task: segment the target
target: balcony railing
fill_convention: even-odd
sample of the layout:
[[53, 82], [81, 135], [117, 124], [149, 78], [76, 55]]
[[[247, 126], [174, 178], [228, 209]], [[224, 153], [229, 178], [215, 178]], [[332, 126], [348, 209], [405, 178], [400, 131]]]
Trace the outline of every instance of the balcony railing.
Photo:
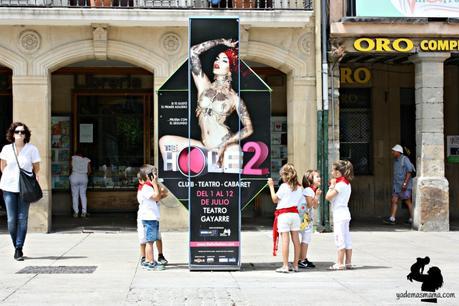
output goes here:
[[141, 9], [227, 9], [236, 10], [240, 9], [257, 10], [312, 10], [312, 0], [0, 0], [0, 7], [40, 7], [63, 8], [78, 8], [97, 9], [101, 8], [120, 9], [128, 9], [132, 8]]

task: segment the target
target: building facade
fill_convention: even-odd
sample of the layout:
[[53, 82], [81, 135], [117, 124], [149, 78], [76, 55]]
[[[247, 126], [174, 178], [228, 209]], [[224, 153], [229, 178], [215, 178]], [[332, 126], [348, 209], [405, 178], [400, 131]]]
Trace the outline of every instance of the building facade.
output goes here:
[[[67, 177], [69, 156], [76, 150], [83, 148], [90, 153], [94, 170], [88, 189], [89, 210], [100, 212], [136, 212], [135, 189], [135, 170], [145, 162], [156, 163], [158, 158], [157, 115], [157, 90], [165, 81], [187, 58], [188, 18], [192, 16], [240, 16], [240, 57], [255, 69], [273, 89], [272, 115], [286, 121], [285, 130], [286, 140], [281, 142], [285, 147], [278, 159], [294, 162], [299, 169], [313, 168], [316, 164], [317, 60], [316, 20], [313, 1], [223, 1], [213, 6], [207, 1], [102, 1], [32, 0], [24, 2], [0, 0], [0, 89], [1, 127], [4, 131], [11, 121], [23, 121], [32, 131], [32, 143], [38, 147], [42, 158], [40, 180], [44, 193], [44, 198], [30, 209], [29, 222], [30, 230], [48, 232], [52, 227], [52, 217], [71, 213], [71, 203]], [[186, 227], [188, 219], [186, 209], [170, 198], [163, 207], [162, 224], [171, 227]]]
[[[416, 176], [414, 180], [414, 228], [426, 231], [448, 231], [450, 218], [457, 218], [459, 214], [459, 203], [457, 186], [459, 169], [456, 146], [459, 127], [456, 118], [459, 109], [458, 74], [458, 55], [459, 24], [453, 16], [459, 16], [457, 4], [446, 2], [437, 10], [425, 1], [357, 1], [338, 0], [330, 2], [330, 33], [331, 51], [329, 55], [331, 100], [330, 111], [334, 114], [330, 124], [330, 139], [329, 143], [330, 157], [348, 158], [353, 162], [356, 172], [351, 203], [351, 214], [357, 218], [371, 218], [389, 215], [391, 192], [392, 166], [391, 147], [398, 143], [405, 147], [416, 168]], [[398, 216], [408, 217], [407, 211], [402, 210]]]

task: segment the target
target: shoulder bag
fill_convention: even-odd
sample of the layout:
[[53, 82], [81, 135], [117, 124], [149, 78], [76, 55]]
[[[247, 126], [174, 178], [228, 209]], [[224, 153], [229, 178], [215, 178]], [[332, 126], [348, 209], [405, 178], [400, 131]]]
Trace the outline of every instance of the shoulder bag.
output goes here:
[[20, 171], [19, 176], [19, 190], [21, 200], [27, 203], [33, 203], [39, 201], [43, 196], [41, 188], [37, 180], [34, 172], [29, 172], [21, 168], [18, 161], [14, 144], [13, 145], [13, 149], [17, 164]]

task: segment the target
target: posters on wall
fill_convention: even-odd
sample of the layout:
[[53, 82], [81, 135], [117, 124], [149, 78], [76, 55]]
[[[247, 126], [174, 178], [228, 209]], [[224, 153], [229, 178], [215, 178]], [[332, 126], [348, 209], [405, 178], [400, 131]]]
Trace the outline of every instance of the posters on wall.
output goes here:
[[459, 1], [441, 0], [380, 0], [376, 1], [372, 0], [356, 0], [357, 16], [376, 17], [452, 17], [457, 18], [459, 15]]
[[245, 63], [239, 60], [239, 24], [236, 18], [191, 18], [190, 23], [190, 57], [158, 91], [159, 101], [159, 122], [158, 127], [160, 152], [159, 169], [165, 184], [173, 194], [189, 207], [190, 215], [190, 269], [240, 269], [240, 206], [248, 202], [265, 184], [270, 171], [270, 89]]
[[459, 135], [448, 135], [447, 138], [447, 161], [450, 163], [459, 163]]
[[52, 175], [52, 189], [69, 189], [69, 182], [68, 178], [69, 174], [70, 148], [71, 134], [70, 135], [71, 125], [70, 116], [51, 116], [51, 157], [52, 161], [51, 165]]

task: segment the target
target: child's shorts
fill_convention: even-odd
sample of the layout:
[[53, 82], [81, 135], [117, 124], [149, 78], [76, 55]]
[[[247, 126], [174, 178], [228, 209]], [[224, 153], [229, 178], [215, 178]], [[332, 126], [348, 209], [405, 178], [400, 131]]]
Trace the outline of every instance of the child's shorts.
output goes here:
[[159, 222], [156, 220], [142, 220], [142, 223], [144, 228], [145, 234], [145, 238], [147, 242], [153, 242], [159, 240], [158, 238], [160, 237], [158, 236], [159, 230]]
[[352, 244], [351, 237], [349, 229], [349, 226], [350, 220], [344, 220], [346, 221], [342, 221], [334, 222], [334, 230], [335, 242], [338, 249], [352, 249]]
[[300, 224], [301, 222], [298, 213], [283, 213], [278, 216], [278, 225], [277, 223], [279, 233], [294, 231], [299, 231], [300, 229]]
[[308, 244], [308, 246], [311, 242], [312, 236], [312, 229], [306, 229], [304, 230], [299, 232], [300, 236], [300, 239], [301, 243]]
[[[143, 220], [137, 219], [137, 229], [139, 244], [144, 244], [148, 241], [146, 241], [145, 230], [142, 221]], [[161, 233], [159, 229], [158, 232], [158, 240], [161, 240]]]

